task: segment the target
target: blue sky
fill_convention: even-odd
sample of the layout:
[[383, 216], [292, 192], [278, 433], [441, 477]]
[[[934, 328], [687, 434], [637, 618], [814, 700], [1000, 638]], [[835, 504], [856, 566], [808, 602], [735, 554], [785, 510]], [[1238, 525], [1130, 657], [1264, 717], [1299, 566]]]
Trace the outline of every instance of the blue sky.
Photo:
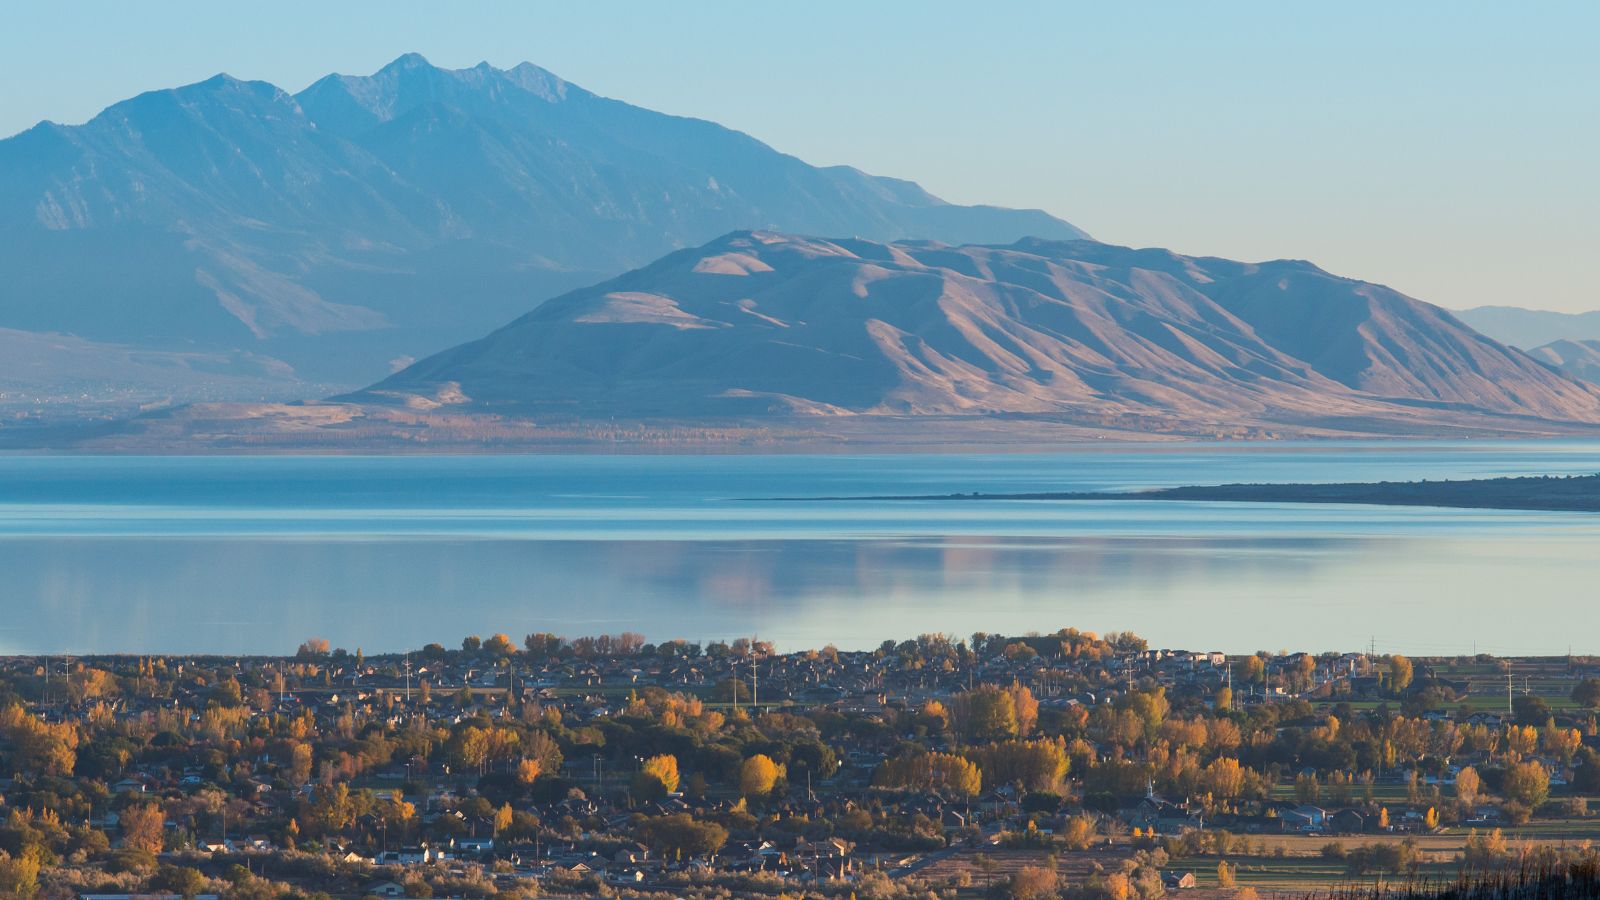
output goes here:
[[11, 134], [45, 118], [80, 123], [107, 104], [141, 91], [200, 80], [221, 71], [298, 90], [329, 70], [363, 74], [412, 49], [447, 67], [532, 61], [594, 91], [664, 111], [713, 119], [817, 164], [848, 163], [872, 172], [910, 178], [949, 200], [1047, 208], [1107, 241], [1248, 259], [1305, 257], [1341, 274], [1385, 282], [1420, 298], [1456, 308], [1492, 303], [1570, 310], [1600, 308], [1590, 263], [1600, 243], [1600, 63], [1600, 3], [1285, 3], [755, 2], [629, 3], [191, 2], [57, 2], [9, 3], [0, 13], [0, 133]]

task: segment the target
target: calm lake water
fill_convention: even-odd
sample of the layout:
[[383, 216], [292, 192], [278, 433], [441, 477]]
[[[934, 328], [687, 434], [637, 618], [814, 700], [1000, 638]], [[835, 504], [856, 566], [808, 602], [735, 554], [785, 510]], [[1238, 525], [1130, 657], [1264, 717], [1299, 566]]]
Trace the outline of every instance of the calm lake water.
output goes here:
[[650, 640], [758, 635], [784, 648], [869, 646], [930, 631], [1133, 630], [1164, 646], [1220, 650], [1378, 648], [1411, 653], [1600, 653], [1600, 630], [1587, 627], [1600, 581], [1600, 517], [1575, 514], [1298, 505], [965, 501], [794, 501], [762, 498], [1120, 489], [1246, 481], [1371, 481], [1600, 472], [1600, 444], [1556, 443], [1219, 445], [1090, 448], [1049, 455], [252, 457], [0, 457], [0, 652], [288, 652], [310, 635], [374, 653], [480, 634], [643, 632]]

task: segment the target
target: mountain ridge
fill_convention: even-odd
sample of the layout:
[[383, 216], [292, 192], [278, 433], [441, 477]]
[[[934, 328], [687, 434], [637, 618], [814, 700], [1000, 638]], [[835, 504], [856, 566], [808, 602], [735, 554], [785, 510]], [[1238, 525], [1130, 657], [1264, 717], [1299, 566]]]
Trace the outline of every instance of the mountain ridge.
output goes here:
[[736, 232], [594, 286], [555, 298], [486, 336], [420, 361], [362, 392], [340, 398], [365, 403], [441, 403], [513, 416], [644, 417], [1024, 415], [1096, 421], [1125, 415], [1202, 422], [1302, 425], [1343, 417], [1470, 413], [1600, 423], [1600, 392], [1470, 330], [1446, 311], [1378, 285], [1332, 275], [1305, 261], [1239, 262], [1091, 242], [1028, 239], [1002, 246], [807, 238], [763, 232]]
[[43, 123], [0, 142], [0, 261], [12, 278], [0, 295], [0, 327], [154, 347], [195, 346], [280, 358], [308, 377], [359, 384], [383, 375], [392, 359], [418, 356], [493, 328], [543, 298], [609, 276], [739, 227], [778, 227], [892, 237], [1011, 239], [1033, 232], [1075, 237], [1083, 232], [1042, 212], [950, 205], [912, 184], [840, 167], [817, 168], [745, 134], [708, 121], [662, 114], [591, 93], [533, 65], [448, 70], [410, 53], [369, 76], [329, 75], [295, 95], [268, 83], [224, 75], [119, 101], [80, 126]]
[[1482, 306], [1455, 312], [1461, 320], [1477, 330], [1501, 342], [1529, 351], [1542, 346], [1564, 340], [1600, 340], [1600, 310], [1577, 313], [1568, 313], [1511, 306]]

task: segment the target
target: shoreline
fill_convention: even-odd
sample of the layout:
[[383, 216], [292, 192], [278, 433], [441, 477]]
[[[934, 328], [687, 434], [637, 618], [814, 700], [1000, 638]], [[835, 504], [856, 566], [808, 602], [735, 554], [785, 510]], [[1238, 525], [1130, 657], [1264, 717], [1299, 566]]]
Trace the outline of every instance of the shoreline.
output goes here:
[[[822, 501], [855, 500], [893, 501], [968, 500], [1009, 501], [1139, 501], [1333, 504], [1561, 512], [1600, 512], [1600, 475], [1530, 476], [1488, 479], [1399, 482], [1299, 483], [1242, 483], [1206, 486], [1187, 486], [1136, 491], [1106, 492], [959, 493], [939, 495], [919, 495], [809, 498]], [[808, 498], [775, 498], [785, 500], [800, 500]]]

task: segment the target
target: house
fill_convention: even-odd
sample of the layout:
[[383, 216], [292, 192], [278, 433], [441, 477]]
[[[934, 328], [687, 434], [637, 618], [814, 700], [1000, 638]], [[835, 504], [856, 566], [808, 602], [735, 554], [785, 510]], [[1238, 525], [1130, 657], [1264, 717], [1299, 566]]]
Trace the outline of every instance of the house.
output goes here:
[[1366, 818], [1360, 813], [1351, 809], [1345, 809], [1334, 813], [1327, 819], [1327, 830], [1338, 834], [1358, 834], [1366, 831]]
[[605, 875], [605, 880], [609, 883], [617, 885], [639, 885], [645, 881], [645, 873], [641, 870], [635, 868], [627, 867], [622, 869], [610, 870]]
[[381, 865], [407, 865], [426, 864], [441, 861], [445, 858], [444, 854], [428, 846], [402, 848], [401, 850], [386, 851], [378, 855], [377, 863]]
[[1324, 809], [1306, 804], [1283, 810], [1280, 814], [1280, 827], [1284, 832], [1303, 833], [1314, 833], [1324, 830], [1327, 820], [1327, 814]]
[[406, 888], [401, 884], [391, 881], [381, 881], [370, 884], [362, 889], [363, 894], [381, 897], [399, 898], [406, 896]]
[[1147, 831], [1166, 834], [1176, 834], [1203, 827], [1203, 814], [1183, 804], [1172, 803], [1152, 794], [1141, 799], [1135, 806], [1121, 811], [1118, 816], [1128, 825]]
[[1163, 879], [1164, 885], [1170, 890], [1192, 889], [1197, 887], [1198, 881], [1193, 871], [1178, 873], [1168, 873]]

